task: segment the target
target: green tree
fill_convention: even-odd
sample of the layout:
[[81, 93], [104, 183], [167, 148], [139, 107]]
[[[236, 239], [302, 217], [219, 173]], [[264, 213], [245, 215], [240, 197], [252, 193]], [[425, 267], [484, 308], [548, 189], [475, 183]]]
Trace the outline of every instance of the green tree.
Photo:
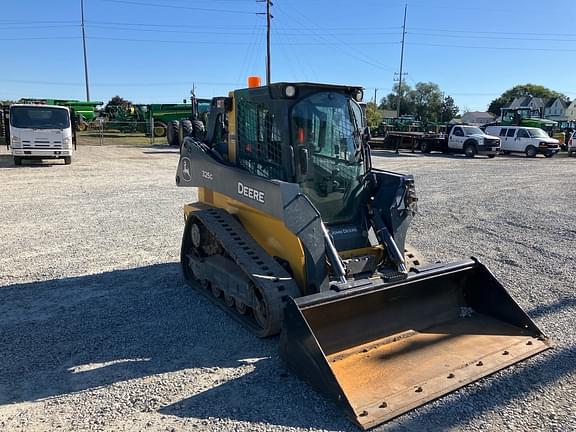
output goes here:
[[366, 111], [367, 125], [371, 128], [375, 128], [379, 125], [382, 120], [382, 113], [378, 109], [378, 108], [374, 102], [368, 102], [366, 105]]
[[407, 96], [414, 108], [414, 113], [417, 118], [422, 121], [437, 121], [439, 120], [443, 102], [443, 96], [442, 92], [437, 84], [430, 82], [420, 82], [416, 84], [414, 89]]
[[459, 107], [455, 105], [454, 99], [450, 96], [445, 96], [442, 102], [439, 115], [440, 116], [439, 121], [442, 122], [448, 122], [457, 116], [459, 111]]
[[[381, 103], [378, 107], [379, 109], [392, 110], [397, 110], [398, 102], [398, 92], [399, 84], [395, 82], [392, 92], [388, 94], [388, 95], [381, 99]], [[401, 106], [400, 115], [407, 114], [413, 114], [414, 108], [410, 95], [413, 90], [408, 84], [403, 83], [402, 88], [402, 102]]]
[[500, 115], [500, 109], [509, 104], [517, 97], [527, 96], [544, 98], [559, 97], [568, 100], [567, 96], [559, 92], [550, 89], [541, 85], [531, 84], [525, 84], [517, 85], [506, 91], [499, 97], [491, 101], [488, 107], [488, 111], [496, 115]]

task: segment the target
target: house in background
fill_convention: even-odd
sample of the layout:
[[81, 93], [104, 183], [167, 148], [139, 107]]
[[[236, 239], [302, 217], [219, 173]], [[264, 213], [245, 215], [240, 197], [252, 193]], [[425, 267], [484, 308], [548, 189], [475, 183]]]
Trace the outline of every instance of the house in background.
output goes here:
[[513, 100], [506, 108], [518, 108], [529, 107], [533, 110], [536, 110], [542, 113], [544, 112], [544, 108], [546, 105], [547, 100], [543, 98], [527, 96], [518, 97]]
[[576, 121], [576, 100], [573, 100], [568, 106], [566, 110], [566, 114], [565, 114], [568, 121]]
[[550, 98], [546, 104], [544, 108], [544, 117], [551, 120], [560, 121], [564, 121], [568, 120], [566, 113], [568, 107], [568, 103], [561, 98]]
[[[543, 98], [527, 96], [515, 98], [506, 108], [523, 108], [528, 107], [539, 113], [541, 117], [556, 121], [565, 121], [571, 119], [567, 112], [571, 109], [572, 113], [572, 119], [576, 119], [576, 107], [573, 102], [571, 105], [561, 98]], [[534, 113], [533, 116], [538, 115]]]
[[494, 121], [496, 117], [494, 114], [487, 112], [479, 112], [467, 112], [463, 114], [461, 120], [462, 122], [477, 126], [481, 126]]

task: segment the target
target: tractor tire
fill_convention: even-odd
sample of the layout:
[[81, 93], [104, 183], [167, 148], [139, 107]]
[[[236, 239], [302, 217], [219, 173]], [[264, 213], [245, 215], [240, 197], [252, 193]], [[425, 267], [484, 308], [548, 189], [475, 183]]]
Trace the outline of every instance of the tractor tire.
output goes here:
[[88, 128], [88, 124], [86, 121], [82, 120], [80, 120], [77, 125], [77, 131], [85, 132]]
[[181, 121], [180, 126], [182, 131], [183, 137], [193, 136], [194, 128], [193, 130], [193, 125], [192, 121], [188, 120], [185, 120]]
[[431, 151], [431, 146], [429, 142], [427, 141], [422, 141], [420, 145], [421, 152], [424, 153], [429, 154]]
[[178, 138], [179, 132], [179, 121], [177, 120], [173, 120], [168, 124], [167, 131], [167, 137], [168, 145], [171, 146], [179, 146]]
[[194, 120], [192, 121], [193, 133], [193, 137], [201, 141], [205, 138], [205, 128], [204, 123], [200, 120]]
[[189, 120], [183, 120], [180, 122], [179, 129], [179, 141], [180, 151], [182, 151], [184, 140], [187, 137], [193, 137], [194, 131], [192, 122]]
[[22, 158], [18, 156], [14, 156], [14, 164], [17, 166], [21, 166], [22, 164]]
[[465, 143], [463, 148], [465, 156], [468, 158], [474, 158], [477, 154], [477, 149], [475, 144], [471, 142], [467, 143]]
[[536, 157], [537, 153], [537, 149], [533, 146], [531, 146], [531, 145], [527, 147], [525, 151], [526, 155], [528, 158], [532, 158]]
[[154, 133], [154, 137], [158, 138], [165, 137], [167, 134], [167, 126], [164, 122], [156, 121], [158, 122], [154, 122], [153, 133]]

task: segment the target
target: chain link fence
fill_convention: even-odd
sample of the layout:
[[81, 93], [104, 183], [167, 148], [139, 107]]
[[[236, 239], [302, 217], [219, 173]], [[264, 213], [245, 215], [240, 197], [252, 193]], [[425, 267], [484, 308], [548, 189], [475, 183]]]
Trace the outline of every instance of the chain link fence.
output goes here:
[[168, 143], [166, 135], [168, 131], [166, 127], [154, 127], [154, 122], [152, 118], [150, 121], [130, 121], [108, 120], [100, 117], [89, 123], [85, 123], [80, 126], [76, 133], [77, 141], [77, 145], [117, 145], [150, 146], [167, 146]]

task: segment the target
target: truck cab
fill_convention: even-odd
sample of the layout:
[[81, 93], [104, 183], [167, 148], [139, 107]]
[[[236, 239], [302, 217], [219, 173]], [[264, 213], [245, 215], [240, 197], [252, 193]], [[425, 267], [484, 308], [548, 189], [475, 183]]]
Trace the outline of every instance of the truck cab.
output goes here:
[[440, 134], [423, 137], [421, 141], [421, 149], [423, 153], [428, 153], [431, 151], [441, 151], [445, 153], [462, 153], [471, 158], [477, 155], [485, 155], [491, 158], [495, 157], [500, 151], [500, 139], [496, 136], [489, 135], [485, 133], [479, 128], [475, 126], [460, 124], [455, 125], [448, 125], [445, 134]]
[[14, 104], [9, 107], [9, 142], [15, 165], [21, 165], [24, 159], [63, 159], [65, 164], [71, 164], [73, 149], [73, 131], [70, 110], [66, 107], [51, 105], [21, 104]]

